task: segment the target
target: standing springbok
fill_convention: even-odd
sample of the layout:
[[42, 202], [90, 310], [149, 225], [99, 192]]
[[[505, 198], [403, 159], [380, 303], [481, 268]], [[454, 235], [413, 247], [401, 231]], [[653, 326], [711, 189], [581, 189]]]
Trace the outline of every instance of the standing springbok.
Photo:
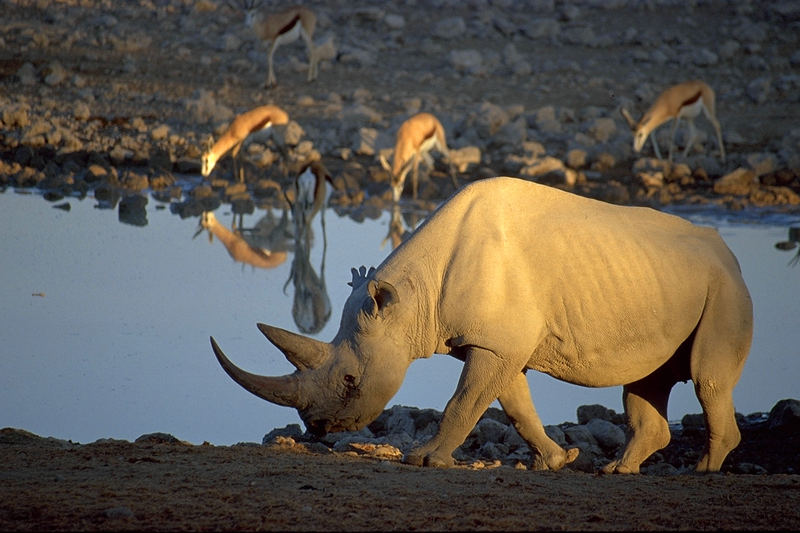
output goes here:
[[[434, 164], [429, 153], [434, 148], [442, 154], [445, 158], [449, 159], [449, 151], [447, 146], [444, 128], [436, 117], [429, 113], [419, 113], [406, 120], [400, 127], [397, 133], [392, 166], [388, 164], [387, 160], [381, 154], [380, 161], [385, 170], [390, 173], [394, 203], [399, 201], [407, 174], [413, 168], [412, 180], [413, 198], [417, 198], [418, 179], [420, 158], [423, 158], [430, 169]], [[457, 184], [451, 167], [450, 176], [456, 189]]]
[[268, 57], [268, 75], [265, 87], [269, 88], [277, 84], [273, 68], [273, 56], [279, 45], [291, 43], [302, 37], [306, 44], [309, 62], [307, 81], [312, 81], [317, 78], [318, 66], [318, 54], [313, 42], [313, 36], [316, 24], [316, 16], [309, 8], [298, 5], [289, 7], [279, 12], [267, 13], [261, 11], [261, 2], [256, 0], [240, 0], [240, 6], [245, 12], [245, 24], [253, 29], [259, 39], [269, 44]]
[[326, 181], [335, 187], [331, 174], [320, 160], [311, 160], [300, 165], [297, 171], [294, 184], [294, 200], [289, 202], [293, 207], [293, 213], [295, 217], [299, 216], [303, 217], [302, 223], [304, 227], [309, 226], [312, 219], [326, 204], [329, 190], [326, 185]]
[[725, 153], [720, 126], [715, 114], [715, 94], [709, 85], [700, 80], [691, 80], [670, 87], [663, 91], [647, 111], [637, 123], [626, 109], [621, 108], [620, 112], [630, 126], [634, 133], [633, 147], [636, 152], [640, 152], [647, 138], [651, 138], [656, 156], [662, 159], [654, 133], [655, 129], [665, 122], [674, 119], [671, 131], [670, 143], [668, 160], [671, 161], [676, 130], [680, 119], [686, 118], [689, 128], [689, 139], [684, 149], [683, 156], [685, 158], [693, 143], [696, 133], [693, 120], [702, 112], [714, 127], [721, 155], [721, 161], [725, 163]]
[[212, 146], [209, 140], [209, 145], [203, 155], [201, 173], [206, 178], [214, 168], [218, 160], [230, 151], [234, 164], [234, 173], [238, 178], [240, 182], [244, 181], [243, 169], [237, 163], [238, 155], [245, 140], [252, 135], [270, 128], [274, 125], [286, 125], [289, 120], [288, 114], [281, 108], [271, 105], [265, 105], [253, 109], [237, 116], [217, 141]]

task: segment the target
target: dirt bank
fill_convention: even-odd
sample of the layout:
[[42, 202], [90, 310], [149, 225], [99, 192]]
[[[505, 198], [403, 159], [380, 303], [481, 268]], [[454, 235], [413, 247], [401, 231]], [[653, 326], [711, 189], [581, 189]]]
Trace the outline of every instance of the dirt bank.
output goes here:
[[353, 453], [311, 454], [297, 449], [254, 445], [222, 447], [190, 445], [153, 438], [139, 442], [103, 441], [82, 446], [16, 434], [14, 443], [0, 444], [0, 528], [6, 530], [299, 530], [795, 530], [799, 516], [796, 496], [800, 486], [799, 475], [747, 475], [743, 474], [604, 476], [568, 470], [556, 473], [519, 470], [507, 466], [476, 468], [466, 466], [447, 470], [422, 469], [387, 460], [357, 456]]

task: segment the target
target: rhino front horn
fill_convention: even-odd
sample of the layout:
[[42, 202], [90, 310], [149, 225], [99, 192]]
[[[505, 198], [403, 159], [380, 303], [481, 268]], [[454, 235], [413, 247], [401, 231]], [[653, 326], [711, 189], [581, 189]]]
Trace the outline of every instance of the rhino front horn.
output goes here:
[[239, 368], [231, 362], [219, 347], [213, 337], [210, 337], [212, 348], [221, 366], [233, 380], [250, 392], [268, 401], [279, 405], [293, 407], [300, 409], [304, 408], [305, 404], [301, 395], [299, 377], [294, 374], [276, 377], [261, 376], [247, 372]]
[[290, 363], [300, 370], [314, 369], [322, 365], [330, 355], [330, 345], [320, 341], [290, 332], [286, 330], [261, 323], [257, 323], [257, 327], [277, 348], [281, 350]]

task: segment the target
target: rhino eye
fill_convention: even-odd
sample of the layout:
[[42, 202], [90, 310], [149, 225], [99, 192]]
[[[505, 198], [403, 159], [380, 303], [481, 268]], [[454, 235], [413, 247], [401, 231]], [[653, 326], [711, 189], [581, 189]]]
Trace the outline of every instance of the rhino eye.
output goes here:
[[356, 383], [356, 379], [353, 375], [347, 374], [344, 377], [345, 384], [342, 392], [341, 390], [341, 396], [342, 402], [346, 405], [352, 400], [360, 397], [360, 391]]

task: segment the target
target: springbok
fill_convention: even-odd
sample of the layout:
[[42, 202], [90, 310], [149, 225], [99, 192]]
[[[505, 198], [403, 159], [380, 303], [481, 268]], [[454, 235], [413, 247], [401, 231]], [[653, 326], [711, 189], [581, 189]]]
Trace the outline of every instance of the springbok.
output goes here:
[[[397, 133], [392, 165], [390, 166], [385, 157], [380, 156], [381, 165], [391, 176], [390, 182], [393, 194], [393, 201], [397, 204], [402, 193], [406, 176], [413, 167], [412, 181], [413, 199], [417, 198], [418, 179], [420, 159], [424, 159], [429, 168], [433, 168], [433, 162], [429, 152], [434, 148], [449, 160], [449, 152], [446, 141], [445, 131], [439, 120], [432, 114], [423, 112], [408, 118], [400, 127]], [[451, 167], [450, 176], [456, 189], [457, 184]]]
[[326, 181], [335, 187], [330, 173], [320, 160], [313, 160], [305, 163], [298, 168], [294, 183], [294, 200], [289, 202], [292, 206], [293, 216], [299, 216], [303, 217], [302, 223], [304, 227], [308, 226], [313, 218], [324, 206], [327, 200], [328, 192]]
[[316, 15], [307, 7], [296, 5], [274, 13], [264, 13], [261, 9], [262, 2], [255, 0], [241, 0], [239, 6], [245, 11], [245, 24], [253, 29], [259, 39], [269, 44], [268, 57], [268, 75], [265, 87], [268, 88], [277, 85], [273, 67], [273, 57], [276, 50], [280, 45], [291, 43], [302, 37], [306, 44], [309, 62], [307, 81], [312, 81], [317, 78], [318, 68], [318, 57], [317, 50], [313, 42], [313, 36], [316, 24]]
[[640, 152], [648, 137], [651, 138], [656, 156], [662, 159], [654, 133], [655, 129], [669, 120], [674, 119], [671, 131], [670, 143], [668, 160], [671, 161], [676, 129], [681, 118], [685, 118], [689, 127], [689, 138], [683, 153], [684, 159], [688, 153], [696, 136], [694, 119], [702, 112], [714, 127], [721, 155], [721, 161], [725, 163], [725, 154], [720, 125], [715, 114], [715, 94], [709, 85], [700, 80], [691, 80], [669, 87], [661, 93], [637, 123], [626, 109], [621, 108], [620, 112], [631, 128], [634, 133], [633, 147], [636, 152]]
[[239, 153], [244, 143], [250, 136], [269, 129], [274, 125], [286, 125], [289, 121], [288, 114], [282, 109], [273, 105], [263, 105], [238, 115], [215, 143], [211, 144], [211, 139], [209, 139], [208, 145], [202, 157], [202, 165], [201, 172], [203, 177], [207, 177], [215, 167], [218, 160], [230, 151], [234, 164], [234, 173], [238, 178], [240, 182], [244, 181], [243, 169], [237, 163]]
[[212, 212], [206, 211], [201, 216], [200, 224], [194, 237], [198, 236], [204, 229], [208, 231], [210, 243], [214, 235], [223, 244], [232, 258], [237, 262], [249, 264], [254, 267], [268, 269], [274, 268], [285, 262], [288, 256], [287, 251], [272, 251], [256, 247], [247, 242], [239, 231], [232, 231], [221, 224]]

